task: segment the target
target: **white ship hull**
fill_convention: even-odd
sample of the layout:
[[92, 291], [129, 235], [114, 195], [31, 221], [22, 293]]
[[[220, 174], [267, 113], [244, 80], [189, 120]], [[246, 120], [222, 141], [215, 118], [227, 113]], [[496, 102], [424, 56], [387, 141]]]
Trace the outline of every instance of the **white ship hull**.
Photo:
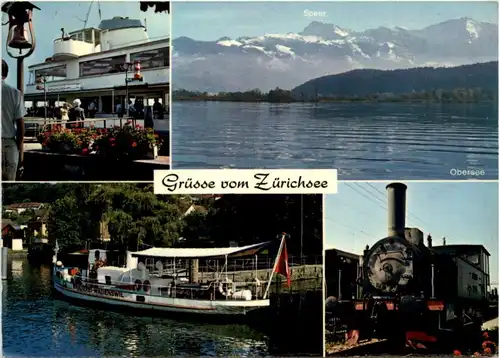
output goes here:
[[252, 311], [268, 307], [270, 303], [269, 299], [263, 299], [246, 301], [242, 300], [208, 300], [186, 299], [147, 295], [113, 289], [112, 287], [93, 290], [76, 287], [70, 282], [61, 281], [54, 277], [54, 288], [61, 294], [71, 299], [97, 304], [102, 304], [120, 307], [134, 308], [138, 310], [193, 314], [212, 315], [239, 316], [243, 316]]

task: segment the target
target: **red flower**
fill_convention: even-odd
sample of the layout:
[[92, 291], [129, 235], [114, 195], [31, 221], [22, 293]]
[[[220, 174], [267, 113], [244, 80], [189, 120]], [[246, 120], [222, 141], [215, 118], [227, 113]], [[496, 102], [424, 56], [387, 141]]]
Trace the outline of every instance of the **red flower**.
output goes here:
[[133, 148], [137, 147], [137, 142], [132, 142], [131, 146], [132, 144], [132, 147], [135, 147]]
[[488, 339], [489, 337], [489, 335], [487, 331], [486, 330], [483, 334], [483, 338]]
[[454, 350], [453, 355], [456, 356], [461, 356], [462, 355], [460, 351], [458, 350]]
[[137, 128], [141, 128], [141, 125], [137, 124], [136, 125], [135, 127]]
[[89, 151], [88, 148], [83, 148], [82, 150], [82, 154], [85, 155], [87, 155]]

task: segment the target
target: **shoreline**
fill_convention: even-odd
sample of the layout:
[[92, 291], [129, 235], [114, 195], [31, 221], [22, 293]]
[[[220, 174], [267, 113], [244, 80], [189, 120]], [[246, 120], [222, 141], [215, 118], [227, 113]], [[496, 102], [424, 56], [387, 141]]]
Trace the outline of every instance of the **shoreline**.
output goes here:
[[361, 103], [365, 104], [386, 103], [413, 104], [464, 104], [468, 105], [473, 104], [494, 104], [499, 102], [493, 100], [487, 101], [440, 101], [442, 102], [423, 100], [342, 100], [326, 99], [314, 101], [315, 100], [288, 100], [280, 101], [258, 100], [240, 100], [216, 98], [193, 98], [173, 97], [172, 102], [176, 101], [195, 102], [220, 102], [243, 103], [261, 103], [280, 104], [303, 103]]

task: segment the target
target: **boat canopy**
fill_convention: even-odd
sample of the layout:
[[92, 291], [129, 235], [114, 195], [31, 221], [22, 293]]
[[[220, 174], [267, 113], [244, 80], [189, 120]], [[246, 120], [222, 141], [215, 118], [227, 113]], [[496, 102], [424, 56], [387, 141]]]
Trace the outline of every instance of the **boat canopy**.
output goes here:
[[234, 258], [254, 255], [272, 242], [271, 241], [240, 247], [218, 248], [152, 248], [145, 250], [132, 253], [132, 257], [152, 257], [175, 258], [215, 258], [230, 257]]

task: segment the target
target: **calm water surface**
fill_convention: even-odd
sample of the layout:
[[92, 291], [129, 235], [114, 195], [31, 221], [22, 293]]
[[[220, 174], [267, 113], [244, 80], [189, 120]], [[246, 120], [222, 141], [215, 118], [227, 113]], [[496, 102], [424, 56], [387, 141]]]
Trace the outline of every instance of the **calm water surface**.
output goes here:
[[53, 298], [51, 292], [51, 270], [49, 266], [31, 267], [26, 260], [9, 259], [9, 280], [3, 281], [2, 300], [2, 324], [4, 356], [135, 356], [247, 356], [272, 354], [268, 337], [243, 325], [209, 325], [198, 323], [189, 323], [157, 318], [135, 317], [111, 312], [84, 308]]
[[471, 178], [450, 175], [450, 169], [461, 169], [484, 170], [484, 176], [477, 177], [483, 179], [498, 179], [498, 108], [490, 104], [369, 104], [343, 103], [307, 104], [301, 103], [287, 104], [174, 101], [172, 115], [172, 133], [173, 168], [338, 168], [340, 179], [462, 179]]

